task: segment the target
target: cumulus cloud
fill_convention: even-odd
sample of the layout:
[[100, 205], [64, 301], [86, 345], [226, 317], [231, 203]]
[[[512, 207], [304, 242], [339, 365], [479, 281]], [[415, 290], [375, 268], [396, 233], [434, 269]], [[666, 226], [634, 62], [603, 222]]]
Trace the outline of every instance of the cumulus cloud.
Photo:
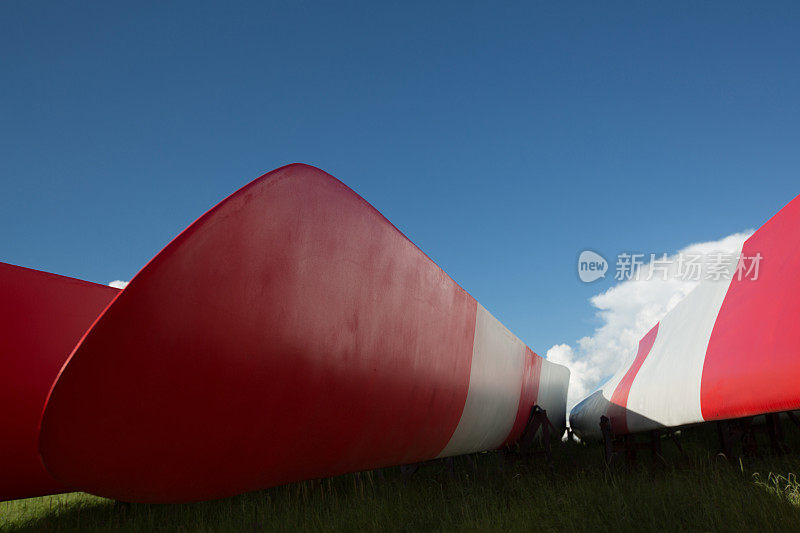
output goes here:
[[113, 280], [115, 281], [111, 281], [108, 285], [115, 288], [123, 289], [127, 286], [129, 282], [128, 281], [118, 280]]
[[[590, 299], [600, 323], [593, 333], [578, 340], [571, 345], [565, 343], [553, 345], [547, 352], [546, 358], [569, 367], [571, 371], [568, 401], [569, 409], [585, 397], [610, 376], [628, 359], [635, 355], [639, 340], [700, 282], [693, 276], [679, 276], [677, 257], [701, 256], [698, 261], [712, 263], [718, 260], [717, 253], [733, 254], [738, 252], [742, 244], [753, 232], [749, 231], [733, 234], [719, 240], [691, 244], [663, 261], [658, 256], [655, 262], [647, 262], [638, 267], [638, 277], [623, 281]], [[614, 259], [610, 259], [611, 275], [616, 265]]]

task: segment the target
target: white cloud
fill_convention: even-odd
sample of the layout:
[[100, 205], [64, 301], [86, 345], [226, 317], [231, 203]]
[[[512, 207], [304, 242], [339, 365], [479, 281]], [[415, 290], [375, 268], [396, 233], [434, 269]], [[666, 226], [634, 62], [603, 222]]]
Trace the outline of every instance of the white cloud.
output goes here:
[[[731, 234], [721, 240], [690, 244], [671, 257], [665, 276], [649, 262], [639, 268], [639, 278], [623, 281], [590, 299], [602, 324], [590, 335], [582, 338], [572, 345], [558, 344], [551, 347], [546, 354], [547, 359], [568, 366], [571, 371], [568, 404], [569, 408], [585, 397], [620, 367], [630, 357], [636, 352], [639, 340], [700, 282], [690, 279], [682, 279], [677, 275], [677, 254], [702, 254], [713, 261], [715, 252], [736, 253], [753, 231]], [[615, 259], [611, 259], [610, 274], [614, 275]], [[652, 271], [652, 279], [647, 279]]]
[[111, 281], [108, 285], [115, 288], [123, 289], [127, 286], [129, 282], [127, 281], [117, 280], [113, 280], [115, 281]]

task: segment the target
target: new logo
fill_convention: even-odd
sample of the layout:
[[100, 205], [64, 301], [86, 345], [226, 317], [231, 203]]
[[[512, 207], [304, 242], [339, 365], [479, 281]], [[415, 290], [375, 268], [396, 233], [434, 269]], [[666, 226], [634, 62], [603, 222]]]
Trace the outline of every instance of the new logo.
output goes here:
[[589, 283], [605, 277], [605, 274], [608, 269], [608, 263], [605, 258], [595, 252], [588, 250], [584, 250], [580, 255], [578, 261], [578, 274], [581, 281], [585, 283]]

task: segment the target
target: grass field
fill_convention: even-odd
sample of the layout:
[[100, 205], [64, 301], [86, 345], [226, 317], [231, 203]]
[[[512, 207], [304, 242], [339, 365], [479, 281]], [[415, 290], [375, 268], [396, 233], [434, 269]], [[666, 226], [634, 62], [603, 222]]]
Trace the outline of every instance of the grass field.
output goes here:
[[[212, 502], [184, 505], [151, 505], [123, 504], [79, 493], [0, 503], [0, 531], [155, 531], [366, 530], [555, 530], [588, 531], [612, 529], [621, 531], [646, 530], [671, 531], [775, 531], [800, 530], [800, 486], [793, 476], [800, 471], [800, 454], [730, 462], [715, 454], [716, 441], [713, 427], [687, 429], [681, 438], [688, 457], [682, 457], [668, 441], [663, 442], [667, 465], [654, 466], [643, 450], [636, 467], [610, 470], [603, 464], [601, 446], [572, 444], [556, 447], [552, 465], [537, 457], [502, 466], [496, 454], [485, 453], [473, 456], [474, 467], [461, 458], [454, 478], [440, 462], [427, 465], [409, 479], [403, 479], [396, 468], [290, 485]], [[794, 450], [800, 450], [797, 429], [787, 427], [788, 441]]]

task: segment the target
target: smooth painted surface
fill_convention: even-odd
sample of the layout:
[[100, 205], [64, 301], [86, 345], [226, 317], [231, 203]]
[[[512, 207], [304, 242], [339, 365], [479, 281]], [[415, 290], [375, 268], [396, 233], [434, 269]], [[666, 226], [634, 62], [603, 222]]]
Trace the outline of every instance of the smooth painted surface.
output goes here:
[[118, 289], [8, 264], [0, 263], [0, 407], [0, 500], [16, 499], [69, 491], [68, 487], [51, 477], [43, 467], [38, 454], [38, 440], [39, 424], [47, 396], [61, 368], [80, 339], [94, 321], [118, 293]]
[[[786, 206], [745, 242], [743, 249], [745, 257], [762, 256], [758, 278], [753, 280], [743, 276], [734, 278], [714, 327], [704, 365], [701, 395], [703, 417], [708, 420], [747, 416], [762, 413], [800, 409], [800, 273], [800, 196]], [[745, 270], [751, 265], [746, 262], [741, 265]]]
[[538, 390], [537, 404], [547, 411], [549, 419], [555, 428], [555, 437], [559, 439], [565, 429], [567, 420], [566, 403], [570, 373], [569, 369], [562, 365], [551, 362], [545, 359], [541, 362], [540, 379]]
[[618, 433], [628, 433], [628, 423], [626, 413], [626, 409], [629, 395], [632, 383], [637, 374], [651, 350], [656, 338], [659, 327], [658, 323], [639, 342], [637, 354], [633, 362], [614, 390], [611, 399], [611, 407], [607, 412], [613, 430]]
[[[80, 344], [55, 385], [43, 417], [40, 451], [50, 473], [81, 490], [126, 501], [163, 502], [205, 500], [294, 481], [435, 458], [453, 440], [452, 452], [498, 446], [507, 436], [517, 415], [522, 377], [522, 344], [399, 231], [357, 194], [320, 169], [292, 164], [265, 175], [233, 194], [181, 233], [136, 276]], [[556, 384], [565, 397], [567, 384]]]
[[[628, 431], [633, 432], [654, 429], [660, 426], [676, 426], [703, 421], [700, 399], [700, 386], [703, 369], [703, 363], [714, 323], [730, 283], [729, 278], [716, 281], [703, 281], [660, 322], [658, 333], [652, 348], [632, 383], [626, 406], [628, 411], [644, 417], [636, 420], [628, 419]], [[723, 266], [730, 276], [736, 265], [736, 260], [732, 259]]]
[[522, 374], [521, 390], [515, 419], [511, 429], [504, 441], [502, 445], [507, 446], [512, 444], [519, 440], [528, 422], [531, 410], [539, 398], [539, 390], [541, 375], [541, 370], [544, 359], [540, 357], [525, 345], [524, 350], [523, 362], [524, 368]]
[[498, 448], [505, 441], [512, 429], [518, 412], [525, 365], [525, 345], [478, 303], [473, 353], [468, 392], [464, 408], [456, 430], [439, 457], [465, 454], [477, 451]]
[[[700, 398], [700, 387], [704, 359], [713, 327], [731, 279], [704, 280], [659, 322], [640, 342], [637, 354], [597, 391], [574, 407], [570, 415], [571, 426], [583, 437], [599, 437], [599, 419], [604, 415], [611, 419], [613, 432], [620, 434], [651, 430], [666, 426], [678, 426], [702, 421]], [[723, 269], [730, 277], [737, 266], [734, 257], [723, 264]]]

